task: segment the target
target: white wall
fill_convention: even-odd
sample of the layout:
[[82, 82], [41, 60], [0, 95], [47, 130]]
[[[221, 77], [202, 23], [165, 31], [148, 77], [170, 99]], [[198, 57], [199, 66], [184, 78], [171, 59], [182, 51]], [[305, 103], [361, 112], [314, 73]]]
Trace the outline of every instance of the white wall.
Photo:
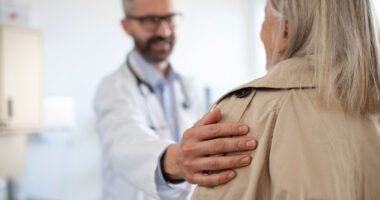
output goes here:
[[241, 0], [237, 1], [225, 0], [209, 0], [198, 3], [194, 3], [194, 1], [182, 0], [181, 5], [184, 9], [185, 17], [183, 26], [179, 26], [178, 34], [179, 36], [179, 42], [173, 57], [173, 61], [178, 64], [178, 69], [184, 73], [193, 77], [212, 88], [215, 98], [221, 95], [229, 89], [247, 80], [248, 76], [247, 72], [249, 51], [248, 38], [248, 14], [245, 10], [251, 0]]
[[264, 47], [262, 43], [260, 38], [261, 26], [264, 19], [264, 12], [266, 0], [253, 0], [255, 1], [250, 1], [250, 5], [246, 9], [249, 14], [248, 18], [249, 22], [249, 28], [250, 26], [248, 41], [250, 50], [249, 56], [250, 64], [248, 67], [248, 72], [250, 79], [255, 79], [265, 75], [266, 71], [265, 67], [266, 63], [266, 57]]
[[[172, 59], [177, 63], [181, 63], [178, 68], [186, 74], [193, 76], [204, 84], [210, 86], [213, 90], [213, 98], [214, 100], [229, 90], [236, 86], [263, 74], [255, 69], [257, 64], [261, 64], [259, 60], [254, 54], [257, 49], [255, 44], [253, 38], [259, 39], [259, 31], [261, 18], [257, 24], [256, 20], [252, 20], [253, 16], [261, 16], [262, 11], [258, 12], [252, 12], [262, 8], [261, 3], [265, 1], [240, 0], [236, 1], [226, 0], [209, 0], [198, 3], [187, 0], [179, 0], [184, 11], [185, 15], [184, 26], [179, 28], [179, 34], [180, 40]], [[259, 42], [259, 51], [264, 52]]]
[[70, 132], [47, 133], [41, 137], [30, 138], [29, 147], [28, 168], [27, 175], [21, 179], [21, 192], [24, 198], [47, 199], [100, 199], [100, 157], [98, 141], [94, 125], [95, 121], [92, 106], [93, 97], [98, 83], [101, 77], [111, 72], [120, 64], [127, 50], [131, 46], [131, 42], [127, 40], [119, 25], [119, 20], [122, 15], [119, 1], [95, 0], [35, 0], [28, 2], [30, 9], [30, 21], [32, 26], [42, 31], [44, 36], [44, 87], [46, 96], [69, 96], [75, 99], [77, 107], [76, 125]]
[[[44, 36], [44, 86], [46, 96], [69, 96], [75, 99], [77, 108], [76, 125], [71, 131], [63, 131], [52, 133], [46, 133], [30, 138], [29, 143], [28, 170], [26, 175], [20, 180], [21, 192], [24, 198], [28, 196], [37, 199], [67, 199], [71, 200], [100, 199], [100, 154], [97, 136], [95, 130], [95, 119], [92, 107], [93, 98], [97, 85], [103, 76], [118, 68], [123, 61], [127, 52], [132, 46], [132, 41], [126, 37], [118, 23], [122, 16], [121, 4], [120, 0], [18, 0], [30, 7], [30, 26], [40, 29]], [[263, 74], [264, 61], [263, 52], [258, 36], [261, 21], [263, 1], [241, 0], [204, 0], [200, 1], [186, 0], [176, 0], [178, 7], [185, 13], [185, 19], [178, 29], [178, 43], [171, 59], [178, 70], [192, 77], [198, 82], [209, 86], [213, 89], [214, 99], [235, 86]], [[254, 17], [261, 17], [257, 21]]]

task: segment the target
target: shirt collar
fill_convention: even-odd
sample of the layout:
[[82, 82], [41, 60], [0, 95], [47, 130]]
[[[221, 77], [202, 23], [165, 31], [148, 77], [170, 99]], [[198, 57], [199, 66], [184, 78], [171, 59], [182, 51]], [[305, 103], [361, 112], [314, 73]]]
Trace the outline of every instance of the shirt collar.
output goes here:
[[178, 74], [174, 71], [170, 65], [169, 66], [168, 72], [169, 74], [167, 78], [164, 77], [161, 72], [143, 58], [140, 53], [139, 53], [135, 50], [133, 50], [130, 55], [132, 59], [134, 59], [137, 64], [137, 65], [141, 70], [143, 74], [144, 80], [151, 85], [155, 87], [157, 87], [163, 84], [164, 82], [169, 81], [169, 82], [173, 81], [177, 78]]

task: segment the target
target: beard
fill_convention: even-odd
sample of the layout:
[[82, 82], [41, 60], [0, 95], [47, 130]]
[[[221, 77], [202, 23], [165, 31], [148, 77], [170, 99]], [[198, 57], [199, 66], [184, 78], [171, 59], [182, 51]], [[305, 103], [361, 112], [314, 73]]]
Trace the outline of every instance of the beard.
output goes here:
[[[153, 63], [157, 63], [162, 62], [167, 60], [171, 53], [174, 45], [174, 38], [173, 36], [165, 38], [159, 36], [155, 36], [150, 38], [145, 42], [141, 41], [136, 38], [134, 38], [135, 45], [137, 49], [142, 55], [146, 61]], [[159, 50], [155, 49], [154, 46], [158, 44], [164, 45], [168, 45], [169, 48], [163, 48]]]

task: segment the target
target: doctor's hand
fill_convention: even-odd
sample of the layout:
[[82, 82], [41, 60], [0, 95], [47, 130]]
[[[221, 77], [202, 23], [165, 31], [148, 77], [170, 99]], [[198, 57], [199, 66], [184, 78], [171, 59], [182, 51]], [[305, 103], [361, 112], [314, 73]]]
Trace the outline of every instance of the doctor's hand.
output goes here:
[[191, 183], [207, 187], [211, 187], [227, 183], [236, 176], [234, 169], [247, 166], [251, 163], [252, 159], [249, 155], [244, 154], [236, 155], [222, 156], [223, 154], [235, 152], [242, 152], [256, 149], [257, 144], [255, 140], [251, 138], [235, 137], [230, 136], [242, 136], [247, 134], [249, 130], [248, 126], [240, 123], [217, 123], [221, 118], [221, 113], [220, 109], [216, 109], [207, 114], [191, 128], [185, 131], [182, 139], [179, 144], [170, 145], [162, 158], [161, 162], [165, 177], [172, 181], [185, 180]]

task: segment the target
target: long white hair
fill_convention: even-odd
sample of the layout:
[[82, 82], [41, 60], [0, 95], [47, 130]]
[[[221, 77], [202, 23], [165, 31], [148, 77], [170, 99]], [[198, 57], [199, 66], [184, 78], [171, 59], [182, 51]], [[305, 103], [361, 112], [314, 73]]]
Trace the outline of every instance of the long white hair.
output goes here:
[[318, 82], [319, 94], [328, 102], [336, 100], [341, 103], [344, 109], [351, 112], [363, 114], [376, 114], [380, 113], [380, 80], [379, 31], [374, 10], [374, 6], [372, 0], [268, 0], [279, 15], [282, 21], [287, 22], [288, 27], [292, 34], [289, 35], [289, 45], [284, 55], [281, 59], [283, 60], [293, 57], [300, 57], [308, 55], [315, 57], [316, 75]]

